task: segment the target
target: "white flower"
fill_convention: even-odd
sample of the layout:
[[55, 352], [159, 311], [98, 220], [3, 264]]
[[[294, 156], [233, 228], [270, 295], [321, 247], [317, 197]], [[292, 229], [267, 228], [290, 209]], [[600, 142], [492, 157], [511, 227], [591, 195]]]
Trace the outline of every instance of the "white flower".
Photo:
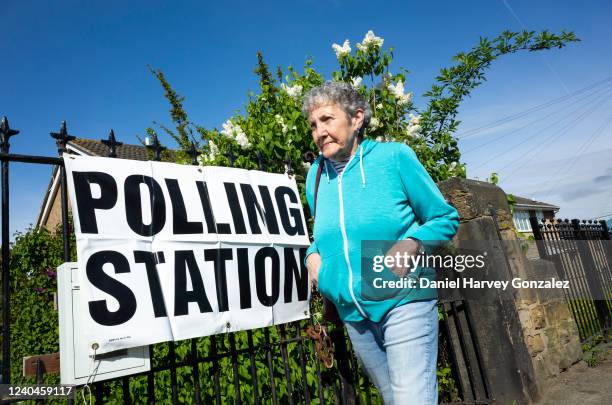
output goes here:
[[219, 151], [217, 146], [214, 142], [210, 141], [209, 142], [208, 144], [209, 148], [209, 156], [211, 159], [211, 160], [215, 158]]
[[375, 36], [375, 35], [372, 30], [369, 30], [366, 34], [363, 41], [362, 41], [364, 45], [372, 45], [380, 47], [382, 47], [384, 40], [383, 38]]
[[296, 99], [301, 95], [303, 88], [302, 86], [297, 84], [293, 86], [288, 86], [283, 83], [282, 82], [280, 86], [282, 90], [286, 92], [288, 96], [294, 99]]
[[410, 92], [408, 93], [407, 93], [402, 97], [400, 99], [400, 103], [401, 105], [410, 104], [412, 103], [412, 93]]
[[389, 90], [393, 93], [399, 105], [403, 105], [408, 104], [412, 101], [412, 93], [404, 94], [404, 83], [400, 79], [395, 86], [391, 83], [387, 86]]
[[376, 103], [376, 109], [383, 109], [383, 105], [382, 103], [378, 103], [377, 105]]
[[385, 140], [385, 138], [381, 136], [378, 136], [374, 139], [378, 142], [384, 142]]
[[207, 154], [203, 154], [205, 153], [200, 154], [198, 158], [198, 163], [203, 166], [206, 162], [210, 162], [214, 160], [216, 157], [218, 153], [218, 148], [216, 144], [212, 141], [208, 141], [207, 146], [208, 144], [209, 153]]
[[362, 82], [362, 77], [356, 77], [351, 79], [351, 83], [352, 87], [357, 88], [358, 88], [361, 86]]
[[418, 138], [422, 137], [422, 136], [421, 132], [422, 128], [420, 124], [421, 120], [421, 116], [420, 115], [416, 116], [412, 114], [409, 115], [409, 120], [406, 132], [407, 132], [407, 135], [413, 138]]
[[283, 118], [280, 114], [276, 114], [275, 117], [275, 118], [277, 122], [281, 127], [281, 129], [284, 136], [287, 133], [288, 129], [288, 128]]
[[380, 122], [377, 117], [372, 117], [370, 120], [368, 127], [374, 130], [380, 126]]
[[453, 162], [451, 162], [450, 166], [449, 164], [449, 168], [452, 172], [453, 169], [454, 171], [457, 166], [459, 164], [455, 161]]
[[409, 117], [409, 125], [420, 125], [421, 117], [420, 115], [416, 116], [412, 114], [410, 114]]
[[422, 137], [421, 130], [422, 129], [420, 125], [409, 125], [407, 128], [407, 135], [413, 138], [417, 139]]
[[350, 54], [351, 50], [350, 43], [348, 39], [346, 39], [341, 47], [340, 45], [339, 45], [335, 43], [331, 46], [336, 54], [336, 57], [339, 58], [347, 55]]
[[231, 120], [228, 120], [222, 124], [223, 129], [221, 130], [221, 134], [227, 138], [232, 139], [237, 135], [237, 130], [240, 130], [240, 127], [234, 124]]
[[198, 164], [203, 167], [208, 159], [207, 155], [203, 154], [200, 154], [198, 157]]
[[251, 145], [246, 135], [242, 129], [239, 125], [235, 124], [230, 120], [228, 120], [223, 124], [223, 128], [220, 133], [227, 138], [235, 140], [241, 148], [245, 149], [250, 147]]
[[242, 132], [238, 134], [235, 139], [238, 144], [242, 149], [246, 149], [251, 147], [251, 145], [244, 132]]
[[367, 51], [368, 48], [379, 48], [383, 46], [384, 40], [383, 38], [375, 36], [372, 30], [369, 30], [366, 34], [362, 42], [357, 44], [357, 48], [363, 52]]

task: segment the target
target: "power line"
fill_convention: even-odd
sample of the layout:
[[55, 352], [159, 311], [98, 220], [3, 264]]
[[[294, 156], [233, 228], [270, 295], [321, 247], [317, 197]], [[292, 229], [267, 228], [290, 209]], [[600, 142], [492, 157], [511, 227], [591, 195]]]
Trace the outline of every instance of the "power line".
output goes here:
[[[611, 93], [612, 87], [605, 90], [603, 95], [602, 93], [596, 98], [575, 109], [570, 113], [560, 120], [556, 121], [542, 129], [540, 133], [564, 122], [565, 121], [569, 121], [570, 123], [568, 127], [563, 127], [559, 132], [555, 133], [551, 136], [558, 136], [563, 133], [562, 131], [570, 129], [572, 124], [575, 125], [590, 111], [582, 112], [582, 110], [587, 109], [596, 104], [597, 105], [591, 112], [598, 108], [600, 106], [599, 101], [604, 99]], [[536, 136], [523, 140], [509, 148], [508, 148], [493, 156], [473, 169], [478, 169], [504, 155], [515, 151], [516, 148], [532, 140], [537, 139], [537, 134]], [[509, 165], [518, 162], [516, 160], [498, 170], [499, 171], [509, 166]], [[574, 119], [573, 114], [577, 113], [580, 112], [580, 116]], [[547, 140], [552, 137], [548, 137]]]
[[[585, 111], [582, 115], [577, 118], [573, 123], [565, 127], [558, 133], [553, 133], [550, 137], [546, 138], [542, 145], [540, 146], [540, 150], [543, 148], [548, 146], [546, 141], [553, 141], [558, 139], [567, 133], [583, 119], [590, 115], [599, 108], [603, 104], [599, 103], [593, 109]], [[535, 148], [529, 153], [524, 156], [520, 160], [527, 156], [532, 155], [522, 164], [525, 165], [533, 159], [533, 152], [539, 152], [539, 149]], [[515, 161], [504, 166], [500, 171], [513, 164], [518, 163]], [[507, 175], [510, 176], [520, 169], [519, 167]], [[604, 99], [609, 94], [605, 94], [599, 99]]]
[[612, 80], [612, 76], [587, 86], [569, 95], [565, 95], [548, 101], [539, 105], [530, 108], [521, 112], [510, 115], [493, 121], [478, 127], [467, 130], [459, 135], [457, 138], [462, 140], [473, 136], [483, 131], [506, 123], [525, 116], [529, 114], [546, 108], [553, 105], [560, 103], [585, 92], [602, 85], [608, 83]]
[[[593, 133], [589, 139], [580, 147], [576, 153], [574, 158], [566, 168], [563, 174], [567, 174], [573, 167], [577, 161], [579, 157], [586, 153], [591, 146], [598, 137], [603, 133], [605, 129], [612, 121], [612, 115], [610, 115]], [[563, 177], [559, 177], [553, 186], [548, 189], [555, 190], [561, 181]], [[547, 183], [558, 174], [563, 169], [562, 165], [545, 183]]]
[[[605, 129], [612, 121], [612, 115], [610, 115], [591, 135], [580, 147], [575, 154], [574, 158], [569, 165], [565, 166], [565, 170], [563, 174], [567, 173], [571, 170], [578, 159], [582, 154], [586, 152], [598, 137], [603, 133]], [[558, 175], [562, 171], [564, 167], [562, 165], [546, 182]], [[557, 186], [561, 179], [560, 177], [552, 188]]]
[[[560, 83], [567, 94], [571, 93], [570, 92], [558, 73], [556, 71], [545, 56], [546, 55], [541, 55], [550, 71], [552, 72]], [[504, 5], [519, 24], [523, 30], [527, 30], [525, 26], [521, 20], [506, 0], [501, 0]]]
[[[603, 91], [609, 90], [612, 86], [600, 88], [575, 101], [571, 104], [566, 105], [559, 109], [552, 112], [548, 114], [543, 117], [537, 118], [520, 127], [514, 129], [508, 132], [502, 133], [490, 140], [489, 140], [462, 153], [465, 154], [469, 153], [495, 142], [505, 139], [508, 135], [519, 131], [533, 124], [536, 124], [553, 115], [559, 113], [569, 107], [571, 107], [578, 103]], [[609, 85], [612, 83], [608, 83]]]

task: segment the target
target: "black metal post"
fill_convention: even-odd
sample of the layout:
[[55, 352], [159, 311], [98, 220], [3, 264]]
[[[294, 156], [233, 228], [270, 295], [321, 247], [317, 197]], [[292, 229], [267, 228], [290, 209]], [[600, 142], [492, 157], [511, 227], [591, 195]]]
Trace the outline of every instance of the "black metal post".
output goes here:
[[258, 166], [260, 171], [265, 171], [266, 169], [263, 159], [263, 157], [260, 151], [258, 151], [257, 150], [256, 155], [258, 162]]
[[[612, 250], [610, 232], [606, 221], [602, 220], [598, 222], [601, 228], [601, 244], [607, 267], [601, 271], [605, 273], [601, 275], [604, 280], [606, 289], [605, 293], [605, 297], [609, 297], [610, 289], [610, 283], [612, 283]], [[605, 327], [606, 329], [612, 327], [611, 313], [610, 299], [608, 298], [605, 302], [608, 310]], [[607, 329], [605, 335], [609, 335]]]
[[210, 337], [210, 354], [212, 358], [212, 363], [213, 382], [215, 397], [215, 405], [222, 405], [221, 393], [219, 377], [220, 368], [218, 359], [219, 361], [217, 346], [217, 340], [215, 335]]
[[150, 371], [147, 374], [147, 405], [154, 405], [156, 401], [155, 398], [155, 388], [154, 379], [155, 375], [153, 366], [154, 356], [154, 352], [153, 345], [149, 345], [149, 355], [151, 367]]
[[291, 382], [291, 372], [289, 366], [287, 349], [286, 336], [285, 326], [282, 324], [277, 326], [277, 330], [280, 338], [279, 345], [282, 360], [285, 373], [286, 384], [287, 392], [287, 398], [286, 403], [293, 405], [294, 403], [293, 394], [293, 390]]
[[[67, 185], [66, 174], [64, 165], [60, 165], [59, 169], [60, 181], [60, 190], [61, 196], [60, 200], [61, 204], [62, 224], [62, 229], [64, 261], [66, 262], [70, 261], [70, 229], [68, 215], [68, 208]], [[68, 134], [66, 121], [62, 121], [60, 127], [60, 131], [56, 133], [49, 133], [56, 140], [56, 144], [58, 148], [58, 153], [61, 158], [66, 151], [67, 143], [77, 138], [76, 137]]]
[[146, 147], [154, 152], [154, 155], [153, 160], [156, 161], [160, 161], [161, 159], [161, 152], [166, 149], [165, 147], [161, 145], [156, 135], [154, 134], [152, 138], [152, 144], [150, 145], [146, 145]]
[[259, 397], [259, 384], [257, 378], [257, 372], [255, 356], [255, 349], [253, 341], [253, 331], [248, 329], [247, 334], [248, 349], [250, 366], [251, 378], [253, 389], [253, 403], [257, 405], [261, 403]]
[[609, 324], [609, 313], [606, 305], [606, 301], [602, 301], [603, 295], [602, 287], [598, 280], [597, 274], [598, 270], [596, 267], [592, 256], [590, 250], [586, 244], [588, 243], [588, 239], [581, 227], [579, 219], [573, 219], [572, 224], [576, 232], [578, 243], [578, 250], [583, 266], [587, 282], [595, 308], [599, 322], [600, 331], [605, 331], [606, 325]]
[[109, 152], [108, 157], [115, 158], [117, 157], [116, 150], [117, 147], [123, 145], [123, 143], [121, 142], [117, 142], [115, 136], [114, 131], [111, 129], [109, 133], [109, 136], [107, 140], [101, 140], [102, 143], [106, 145], [109, 149]]
[[60, 174], [60, 181], [61, 203], [62, 225], [63, 249], [63, 258], [64, 262], [68, 262], [71, 260], [70, 249], [70, 235], [71, 231], [70, 227], [68, 211], [67, 181], [65, 166], [61, 165], [59, 168]]
[[338, 374], [341, 382], [342, 396], [342, 403], [349, 404], [355, 404], [355, 388], [353, 385], [354, 379], [349, 362], [349, 353], [344, 334], [344, 326], [341, 324], [334, 327], [329, 334], [334, 346], [334, 352], [337, 363]]
[[228, 152], [227, 150], [226, 157], [228, 158], [229, 162], [229, 167], [234, 167], [235, 162], [236, 158], [231, 147], [231, 145], [228, 146]]
[[[2, 371], [2, 377], [1, 384], [10, 384], [10, 282], [9, 284], [10, 270], [9, 264], [10, 256], [9, 245], [10, 241], [9, 236], [9, 164], [8, 160], [2, 160], [1, 164], [2, 208], [2, 244], [1, 248], [2, 260], [2, 300], [3, 340]], [[18, 130], [11, 129], [7, 118], [3, 117], [0, 123], [0, 149], [2, 153], [8, 154], [10, 145], [9, 142], [10, 137], [19, 134]]]
[[[36, 384], [40, 385], [43, 384], [43, 379], [44, 373], [42, 363], [40, 359], [40, 358], [36, 360]], [[44, 399], [37, 399], [35, 402], [36, 405], [40, 405], [44, 403]]]
[[199, 152], [194, 142], [192, 140], [190, 149], [186, 152], [191, 156], [192, 161], [191, 162], [192, 165], [198, 165], [198, 160]]
[[540, 224], [535, 216], [530, 216], [529, 219], [532, 230], [537, 248], [541, 258], [546, 259], [548, 255], [547, 253], [542, 231], [540, 228]]
[[292, 159], [288, 156], [287, 155], [284, 161], [284, 162], [286, 166], [286, 172], [289, 176], [293, 176], [294, 172], [295, 173], [292, 166]]

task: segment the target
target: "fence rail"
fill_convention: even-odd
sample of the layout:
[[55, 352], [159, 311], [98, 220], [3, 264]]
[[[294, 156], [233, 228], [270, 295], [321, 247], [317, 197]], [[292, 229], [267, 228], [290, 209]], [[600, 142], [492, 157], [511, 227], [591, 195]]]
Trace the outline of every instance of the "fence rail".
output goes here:
[[570, 289], [564, 290], [570, 311], [576, 321], [582, 342], [586, 342], [598, 336], [606, 336], [612, 325], [612, 242], [610, 238], [610, 232], [605, 221], [556, 219], [539, 221], [534, 217], [530, 217], [530, 221], [540, 256], [553, 262], [560, 277], [565, 280], [569, 280]]

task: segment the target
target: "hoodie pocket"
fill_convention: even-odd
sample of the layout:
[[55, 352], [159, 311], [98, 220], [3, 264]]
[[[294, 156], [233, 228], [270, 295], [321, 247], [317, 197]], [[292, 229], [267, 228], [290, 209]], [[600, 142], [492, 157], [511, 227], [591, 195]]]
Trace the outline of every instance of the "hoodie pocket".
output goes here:
[[360, 265], [359, 284], [354, 286], [357, 289], [360, 300], [373, 302], [391, 300], [401, 300], [419, 288], [420, 268], [417, 268], [415, 272], [410, 272], [403, 277], [397, 276], [390, 268], [385, 265], [384, 260], [389, 248], [393, 245], [393, 241], [371, 241], [366, 245], [362, 245], [362, 250], [360, 258]]
[[342, 254], [337, 254], [322, 258], [321, 269], [320, 267], [318, 278], [318, 288], [322, 295], [323, 295], [334, 303], [340, 303], [341, 288], [348, 289], [346, 278], [346, 265], [342, 266], [338, 259], [343, 258]]

